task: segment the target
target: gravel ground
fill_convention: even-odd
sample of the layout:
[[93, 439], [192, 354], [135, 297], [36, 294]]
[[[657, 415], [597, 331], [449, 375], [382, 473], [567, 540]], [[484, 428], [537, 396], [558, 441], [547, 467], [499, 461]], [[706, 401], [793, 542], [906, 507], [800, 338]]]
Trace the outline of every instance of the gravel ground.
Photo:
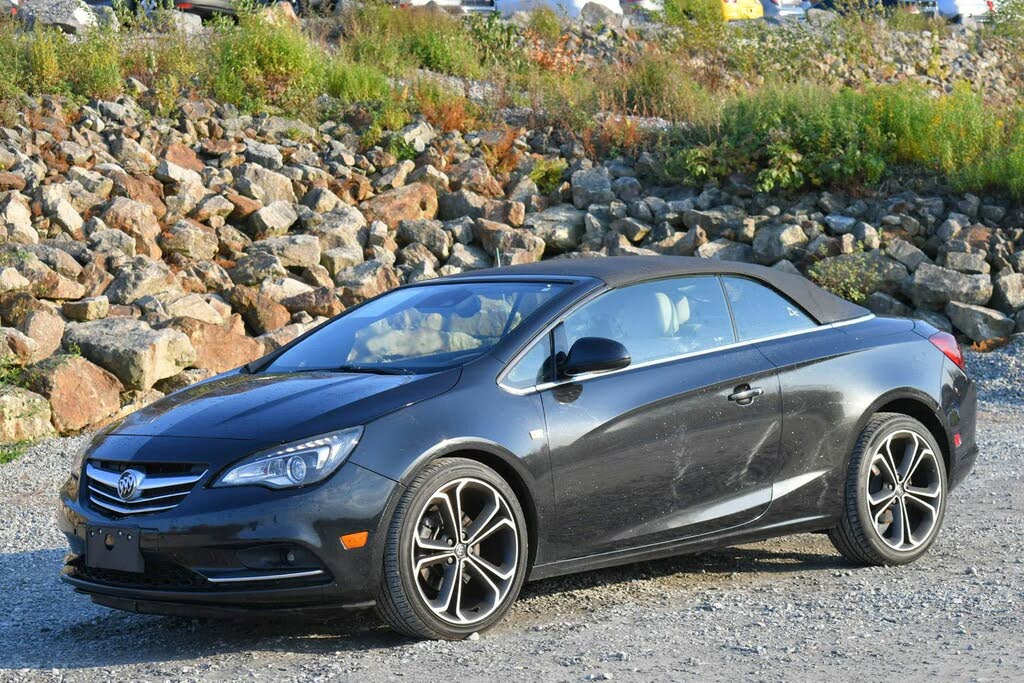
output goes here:
[[366, 613], [330, 621], [225, 621], [151, 617], [108, 611], [73, 593], [56, 578], [66, 546], [53, 521], [57, 487], [79, 440], [52, 440], [32, 448], [20, 461], [0, 467], [0, 596], [0, 680], [303, 680], [348, 679], [370, 682], [405, 677], [421, 680], [671, 680], [926, 680], [1020, 680], [1024, 674], [1024, 515], [1021, 481], [1024, 470], [1024, 342], [1015, 347], [969, 360], [983, 398], [979, 429], [983, 460], [970, 479], [951, 496], [944, 531], [929, 555], [905, 568], [859, 568], [842, 561], [823, 535], [802, 535], [690, 557], [647, 563], [530, 584], [504, 623], [479, 639], [454, 643], [409, 641], [392, 634]]

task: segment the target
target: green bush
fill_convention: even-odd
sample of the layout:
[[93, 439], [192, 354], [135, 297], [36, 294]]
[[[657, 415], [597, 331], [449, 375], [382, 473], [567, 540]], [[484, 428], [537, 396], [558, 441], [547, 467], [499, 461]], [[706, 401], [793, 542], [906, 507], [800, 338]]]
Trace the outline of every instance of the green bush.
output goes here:
[[807, 272], [813, 280], [825, 289], [841, 297], [857, 303], [864, 302], [869, 294], [877, 290], [881, 282], [881, 276], [878, 264], [869, 253], [855, 253], [824, 259], [811, 265]]
[[112, 99], [122, 92], [124, 78], [119, 38], [114, 33], [98, 28], [89, 31], [80, 40], [73, 44], [65, 44], [64, 52], [67, 59], [63, 65], [69, 90], [74, 94], [84, 98]]
[[540, 191], [544, 194], [549, 194], [558, 188], [562, 181], [563, 174], [568, 167], [567, 162], [563, 159], [557, 158], [555, 159], [539, 159], [535, 164], [529, 174], [530, 179], [535, 183]]
[[557, 42], [560, 38], [562, 34], [561, 26], [558, 16], [552, 9], [545, 7], [538, 7], [531, 11], [529, 19], [527, 23], [527, 28], [538, 38], [551, 44]]
[[388, 74], [405, 74], [412, 68], [423, 68], [457, 76], [474, 77], [481, 73], [481, 58], [472, 35], [465, 24], [445, 13], [423, 8], [397, 9], [381, 2], [370, 2], [350, 10], [345, 19], [345, 35], [344, 48], [351, 61], [372, 64]]
[[724, 21], [722, 10], [721, 0], [664, 0], [663, 11], [666, 23], [678, 25], [691, 21], [701, 24], [709, 24], [720, 23]]
[[391, 90], [386, 75], [371, 65], [354, 63], [338, 59], [329, 63], [326, 68], [325, 83], [326, 93], [341, 100], [345, 103], [361, 103], [382, 101], [391, 95]]
[[247, 111], [281, 111], [300, 114], [323, 91], [325, 51], [312, 43], [299, 27], [283, 22], [271, 22], [261, 13], [243, 11], [239, 13], [237, 26], [221, 25], [218, 29], [214, 52], [214, 66], [210, 80], [210, 88], [214, 96], [223, 101], [234, 104]]

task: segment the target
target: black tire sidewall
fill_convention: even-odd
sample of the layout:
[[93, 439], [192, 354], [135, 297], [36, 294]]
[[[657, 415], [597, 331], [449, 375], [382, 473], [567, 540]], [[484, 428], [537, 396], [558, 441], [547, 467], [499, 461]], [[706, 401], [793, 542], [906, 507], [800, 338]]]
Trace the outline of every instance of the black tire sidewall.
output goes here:
[[[398, 529], [399, 536], [397, 558], [385, 558], [386, 563], [397, 561], [402, 589], [410, 606], [420, 620], [433, 632], [432, 636], [447, 639], [460, 639], [491, 628], [503, 618], [517, 597], [526, 576], [528, 556], [528, 539], [524, 513], [516, 496], [505, 480], [490, 468], [470, 460], [453, 459], [446, 461], [448, 465], [429, 475], [406, 493], [411, 496]], [[496, 488], [505, 499], [514, 516], [519, 540], [519, 554], [516, 573], [512, 586], [503, 604], [485, 619], [471, 625], [461, 626], [442, 621], [422, 601], [410, 568], [413, 536], [416, 532], [419, 514], [434, 492], [450, 481], [466, 477], [479, 479]]]
[[[892, 418], [871, 439], [859, 455], [860, 460], [857, 475], [856, 496], [857, 516], [862, 522], [864, 537], [871, 546], [872, 550], [884, 558], [886, 564], [906, 564], [912, 562], [928, 551], [937, 538], [943, 522], [948, 494], [948, 478], [942, 450], [929, 430], [916, 419], [901, 416]], [[899, 431], [911, 431], [927, 442], [935, 455], [941, 481], [941, 493], [936, 523], [927, 541], [913, 550], [907, 551], [897, 551], [886, 544], [878, 535], [873, 527], [871, 514], [867, 503], [866, 494], [871, 464], [871, 457], [881, 444], [892, 434]]]

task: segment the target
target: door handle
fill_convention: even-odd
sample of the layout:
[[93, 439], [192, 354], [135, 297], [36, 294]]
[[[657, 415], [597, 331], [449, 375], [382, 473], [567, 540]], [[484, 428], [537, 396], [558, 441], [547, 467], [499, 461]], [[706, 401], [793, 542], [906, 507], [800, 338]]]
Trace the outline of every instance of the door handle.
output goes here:
[[747, 385], [742, 385], [737, 387], [735, 392], [728, 397], [728, 400], [733, 401], [738, 405], [748, 405], [753, 402], [754, 398], [760, 396], [764, 393], [762, 388], [756, 387], [752, 388]]

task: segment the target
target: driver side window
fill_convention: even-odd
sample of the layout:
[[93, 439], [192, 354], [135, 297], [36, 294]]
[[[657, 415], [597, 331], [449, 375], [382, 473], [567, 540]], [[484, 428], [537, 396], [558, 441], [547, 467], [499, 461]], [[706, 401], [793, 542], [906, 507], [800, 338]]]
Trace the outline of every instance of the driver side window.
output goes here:
[[562, 327], [559, 351], [567, 353], [574, 342], [583, 337], [602, 337], [621, 342], [630, 353], [632, 364], [650, 362], [725, 345], [735, 342], [733, 326], [721, 284], [717, 276], [694, 276], [641, 283], [607, 292], [567, 316]]

